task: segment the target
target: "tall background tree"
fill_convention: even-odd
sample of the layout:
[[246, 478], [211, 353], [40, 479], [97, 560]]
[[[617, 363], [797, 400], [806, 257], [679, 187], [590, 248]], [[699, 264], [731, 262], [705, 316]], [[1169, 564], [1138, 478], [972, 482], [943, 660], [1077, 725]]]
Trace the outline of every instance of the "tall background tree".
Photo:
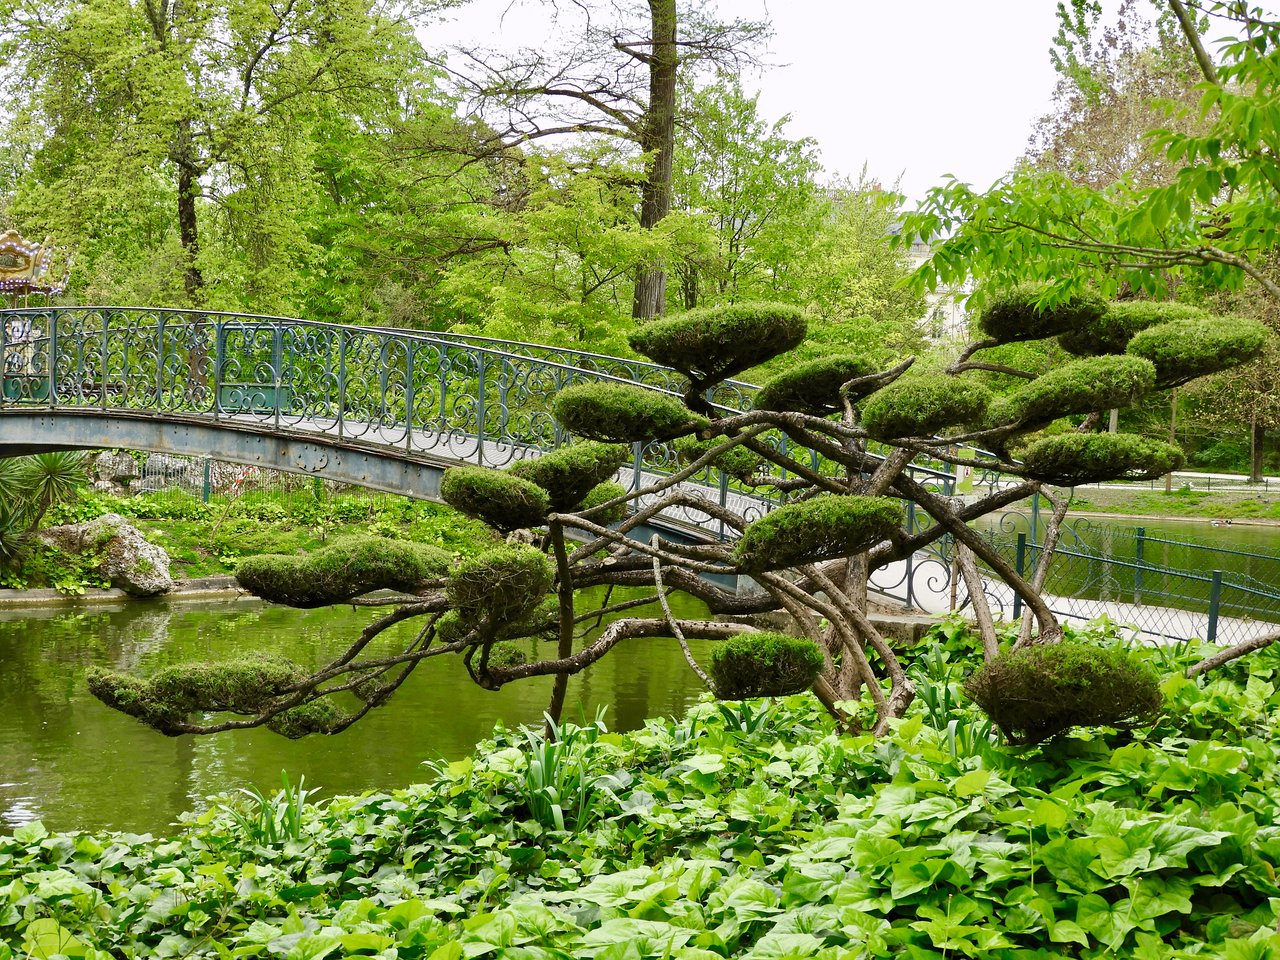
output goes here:
[[[559, 49], [525, 49], [510, 55], [476, 47], [461, 51], [454, 72], [478, 114], [493, 128], [493, 138], [477, 145], [482, 156], [510, 150], [550, 137], [601, 137], [626, 144], [643, 158], [643, 175], [637, 180], [639, 228], [654, 230], [671, 211], [680, 78], [718, 67], [737, 74], [752, 59], [755, 46], [767, 33], [766, 24], [743, 20], [720, 21], [701, 0], [680, 4], [675, 0], [649, 0], [644, 4], [623, 1], [597, 7], [585, 3], [562, 5], [580, 19], [566, 29]], [[636, 264], [632, 315], [643, 320], [659, 315], [666, 309], [668, 264], [660, 258]]]
[[[139, 260], [121, 263], [109, 251], [161, 259], [181, 273], [182, 301], [216, 306], [248, 296], [267, 307], [287, 301], [296, 265], [307, 258], [306, 222], [293, 215], [317, 199], [314, 158], [322, 145], [325, 116], [353, 117], [364, 129], [383, 129], [414, 85], [427, 83], [412, 30], [428, 11], [418, 0], [383, 5], [365, 0], [291, 0], [278, 4], [239, 0], [205, 3], [162, 0], [99, 0], [50, 4], [7, 0], [0, 5], [0, 57], [8, 120], [6, 128], [23, 160], [7, 169], [11, 216], [35, 223], [85, 251], [87, 261], [115, 271], [158, 273]], [[177, 299], [162, 269], [156, 293]]]

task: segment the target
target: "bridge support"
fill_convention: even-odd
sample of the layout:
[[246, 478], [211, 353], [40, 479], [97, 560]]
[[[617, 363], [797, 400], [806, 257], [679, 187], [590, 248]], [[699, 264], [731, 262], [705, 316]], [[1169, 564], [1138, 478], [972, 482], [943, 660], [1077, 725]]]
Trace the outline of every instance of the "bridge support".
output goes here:
[[0, 417], [0, 456], [15, 456], [58, 450], [114, 448], [202, 457], [325, 478], [385, 492], [438, 501], [441, 475], [453, 461], [422, 455], [392, 455], [337, 442], [326, 436], [318, 442], [303, 435], [287, 433], [269, 435], [235, 427], [234, 423], [193, 422], [174, 417], [159, 418], [133, 415], [94, 416], [92, 410], [81, 413], [44, 412]]

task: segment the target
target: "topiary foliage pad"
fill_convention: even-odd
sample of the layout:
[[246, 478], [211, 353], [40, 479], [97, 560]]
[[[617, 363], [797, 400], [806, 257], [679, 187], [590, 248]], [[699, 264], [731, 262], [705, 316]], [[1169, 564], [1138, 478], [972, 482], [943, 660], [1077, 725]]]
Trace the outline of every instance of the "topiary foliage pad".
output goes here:
[[1028, 477], [1067, 486], [1125, 478], [1138, 480], [1153, 479], [1177, 470], [1183, 463], [1183, 452], [1174, 445], [1128, 434], [1073, 434], [1046, 437], [1036, 441], [1021, 452], [1022, 470]]
[[907, 437], [930, 437], [948, 428], [979, 423], [985, 414], [992, 395], [987, 389], [974, 381], [941, 374], [922, 374], [899, 380], [874, 394], [863, 406], [861, 414], [862, 425], [872, 437], [886, 440]]
[[1153, 719], [1163, 705], [1156, 674], [1129, 651], [1066, 641], [1004, 653], [972, 674], [965, 683], [964, 690], [1012, 742], [1037, 743], [1077, 726], [1135, 726]]
[[[711, 465], [716, 467], [733, 477], [743, 480], [751, 478], [764, 466], [764, 458], [741, 445], [730, 448], [711, 461]], [[728, 438], [720, 437], [709, 440], [699, 440], [694, 437], [681, 437], [675, 443], [676, 451], [682, 463], [689, 464], [705, 455], [716, 446], [722, 444]]]
[[590, 439], [616, 443], [648, 442], [673, 439], [706, 428], [710, 424], [706, 418], [692, 412], [679, 399], [643, 387], [621, 384], [596, 383], [578, 385], [561, 390], [552, 404], [555, 418], [572, 433]]
[[[836, 356], [820, 358], [800, 364], [766, 382], [755, 396], [754, 405], [757, 410], [790, 411], [820, 416], [843, 410], [840, 389], [847, 382], [879, 372], [879, 366], [864, 356]], [[855, 402], [875, 387], [869, 387], [867, 391], [850, 394], [850, 400]]]
[[746, 303], [693, 310], [670, 318], [646, 323], [630, 335], [629, 342], [634, 350], [653, 361], [676, 369], [701, 385], [717, 382], [764, 362], [799, 345], [807, 333], [805, 313], [795, 306], [773, 303]]
[[1071, 361], [1052, 370], [991, 405], [987, 422], [992, 425], [1037, 423], [1044, 424], [1065, 416], [1128, 406], [1153, 388], [1156, 374], [1154, 365], [1138, 357], [1120, 355], [1092, 357]]
[[904, 520], [900, 502], [891, 498], [842, 495], [821, 495], [808, 500], [781, 506], [749, 525], [735, 549], [734, 560], [740, 569], [749, 573], [777, 570], [859, 553], [896, 533]]
[[1177, 320], [1147, 329], [1133, 337], [1126, 348], [1129, 354], [1145, 358], [1156, 366], [1157, 386], [1162, 388], [1176, 386], [1196, 378], [1247, 362], [1258, 357], [1264, 349], [1268, 335], [1267, 328], [1259, 322], [1242, 318], [1215, 317], [1199, 320]]
[[1075, 293], [1051, 306], [1039, 305], [1049, 292], [1049, 286], [1041, 284], [1025, 284], [1000, 292], [992, 297], [979, 315], [978, 326], [985, 335], [1002, 343], [1039, 339], [1066, 333], [1095, 323], [1106, 312], [1106, 302], [1099, 296], [1090, 292]]
[[346, 538], [302, 556], [262, 555], [243, 558], [236, 567], [236, 578], [240, 585], [253, 594], [267, 600], [300, 608], [312, 608], [344, 601], [383, 588], [412, 592], [425, 581], [443, 576], [450, 564], [450, 555], [436, 547], [404, 541], [371, 536]]
[[713, 648], [710, 660], [710, 673], [717, 697], [728, 701], [768, 696], [784, 696], [806, 691], [825, 668], [825, 658], [819, 647], [811, 639], [776, 633], [759, 632], [740, 634], [718, 643]]
[[[579, 511], [586, 511], [625, 495], [628, 491], [622, 485], [612, 481], [607, 481], [592, 489], [580, 504]], [[606, 525], [622, 521], [628, 514], [628, 503], [620, 502], [613, 506], [590, 516], [591, 521], [599, 524]]]
[[[165, 667], [147, 680], [94, 668], [87, 675], [89, 690], [102, 702], [169, 735], [181, 734], [180, 727], [194, 712], [230, 712], [245, 715], [257, 714], [275, 699], [286, 694], [307, 675], [303, 668], [289, 660], [265, 657], [248, 657], [217, 663], [188, 663]], [[273, 719], [271, 728], [288, 736], [298, 736], [312, 732], [324, 732], [345, 718], [341, 712], [326, 702], [292, 708]]]
[[553, 511], [562, 512], [575, 509], [593, 489], [606, 481], [611, 480], [623, 464], [630, 458], [631, 452], [627, 446], [586, 440], [517, 463], [510, 467], [508, 472], [536, 484], [547, 492]]
[[481, 520], [503, 533], [541, 525], [551, 510], [551, 499], [544, 489], [532, 481], [501, 470], [469, 466], [447, 468], [442, 478], [440, 491], [442, 499], [449, 505], [467, 515]]
[[468, 628], [485, 620], [494, 628], [526, 618], [539, 607], [554, 581], [554, 569], [549, 559], [537, 549], [525, 546], [505, 546], [487, 551], [461, 562], [450, 575], [446, 588], [447, 601]]
[[1187, 304], [1142, 300], [1110, 302], [1104, 313], [1096, 319], [1059, 335], [1058, 342], [1068, 352], [1083, 356], [1124, 353], [1129, 342], [1137, 333], [1154, 326], [1176, 320], [1205, 318], [1207, 314], [1202, 309]]

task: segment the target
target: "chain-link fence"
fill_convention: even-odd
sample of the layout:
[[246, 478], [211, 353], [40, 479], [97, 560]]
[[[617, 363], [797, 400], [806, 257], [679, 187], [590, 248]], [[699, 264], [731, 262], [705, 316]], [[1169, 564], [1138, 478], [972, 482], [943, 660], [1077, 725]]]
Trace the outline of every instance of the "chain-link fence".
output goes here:
[[[1211, 642], [1234, 643], [1280, 624], [1280, 555], [1263, 550], [1244, 551], [1191, 538], [1181, 539], [1148, 535], [1145, 528], [1079, 521], [1064, 528], [1062, 538], [1049, 567], [1043, 589], [1054, 611], [1073, 619], [1089, 619], [1104, 615], [1117, 622], [1130, 624], [1146, 635], [1180, 639], [1199, 636]], [[1019, 572], [1030, 576], [1043, 556], [1044, 545], [1030, 529], [1010, 534], [1007, 528], [989, 535]], [[1013, 600], [1014, 617], [1021, 613], [1021, 603]]]

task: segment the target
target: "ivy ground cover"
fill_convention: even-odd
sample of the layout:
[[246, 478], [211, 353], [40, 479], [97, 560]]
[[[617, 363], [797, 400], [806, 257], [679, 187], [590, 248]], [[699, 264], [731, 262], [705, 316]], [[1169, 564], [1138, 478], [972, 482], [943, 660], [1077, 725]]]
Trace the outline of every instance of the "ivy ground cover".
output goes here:
[[957, 698], [966, 660], [938, 639], [912, 667], [922, 692], [911, 714], [885, 739], [837, 734], [809, 698], [698, 706], [680, 722], [658, 721], [627, 735], [607, 734], [599, 723], [566, 729], [555, 744], [532, 732], [500, 730], [468, 760], [435, 766], [430, 784], [310, 805], [301, 791], [225, 799], [166, 839], [128, 835], [49, 834], [33, 823], [0, 840], [0, 958], [254, 957], [308, 960], [331, 957], [647, 960], [651, 958], [1106, 957], [1280, 959], [1278, 916], [1280, 655], [1265, 652], [1226, 674], [1193, 681], [1180, 678], [1178, 656], [1159, 651], [1167, 707], [1160, 726], [1141, 734], [1083, 730], [1032, 749], [997, 744], [984, 718]]

